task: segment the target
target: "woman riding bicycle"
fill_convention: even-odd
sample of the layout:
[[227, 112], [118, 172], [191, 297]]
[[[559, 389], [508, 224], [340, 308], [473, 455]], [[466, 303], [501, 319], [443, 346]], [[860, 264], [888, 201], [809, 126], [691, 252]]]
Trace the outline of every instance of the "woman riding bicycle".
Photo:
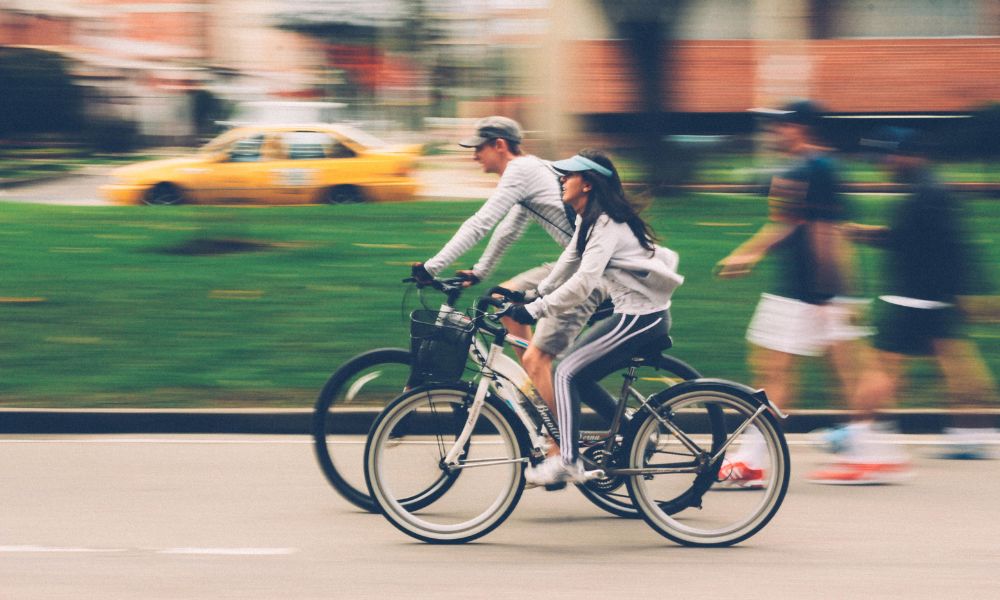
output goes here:
[[586, 478], [578, 447], [580, 402], [604, 375], [627, 364], [630, 359], [644, 351], [669, 347], [670, 309], [672, 291], [684, 281], [676, 271], [678, 258], [675, 252], [656, 245], [653, 231], [638, 215], [626, 197], [618, 173], [610, 159], [600, 151], [582, 150], [578, 155], [551, 164], [560, 174], [563, 202], [572, 207], [577, 215], [576, 229], [572, 239], [548, 277], [539, 284], [536, 300], [515, 307], [507, 314], [520, 323], [531, 324], [539, 318], [559, 314], [581, 304], [598, 285], [605, 285], [614, 303], [614, 316], [600, 322], [572, 345], [554, 372], [554, 395], [561, 441], [558, 455], [526, 470], [525, 479], [534, 485], [548, 485], [568, 481], [583, 482]]

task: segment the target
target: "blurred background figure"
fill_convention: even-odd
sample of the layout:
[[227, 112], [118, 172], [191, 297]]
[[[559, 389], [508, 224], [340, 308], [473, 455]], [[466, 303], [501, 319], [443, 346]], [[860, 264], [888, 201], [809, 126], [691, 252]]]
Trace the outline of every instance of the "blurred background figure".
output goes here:
[[[926, 137], [909, 128], [887, 127], [862, 140], [862, 144], [880, 156], [880, 163], [896, 182], [911, 186], [911, 191], [895, 207], [888, 226], [850, 224], [847, 229], [854, 240], [882, 248], [886, 252], [885, 294], [878, 297], [876, 308], [877, 333], [873, 339], [877, 354], [868, 364], [857, 390], [857, 403], [873, 408], [880, 404], [894, 406], [908, 358], [934, 356], [945, 382], [952, 409], [981, 408], [996, 402], [996, 386], [974, 343], [963, 337], [961, 296], [972, 292], [980, 278], [975, 271], [969, 236], [962, 226], [960, 205], [934, 177], [928, 157], [929, 146]], [[988, 441], [996, 432], [977, 421], [975, 415], [957, 410], [953, 412], [953, 426], [947, 429], [947, 446], [941, 456], [945, 458], [974, 459], [989, 457]], [[852, 474], [845, 470], [841, 475], [847, 479]]]
[[[773, 178], [769, 193], [769, 221], [753, 236], [717, 264], [717, 274], [724, 278], [745, 276], [769, 253], [778, 260], [778, 275], [769, 292], [763, 294], [750, 323], [746, 337], [750, 344], [750, 363], [756, 385], [763, 387], [778, 406], [786, 409], [794, 402], [797, 384], [796, 370], [798, 357], [824, 356], [830, 359], [845, 395], [853, 388], [855, 368], [849, 343], [864, 334], [850, 323], [851, 311], [836, 298], [844, 293], [850, 273], [849, 248], [838, 225], [847, 218], [848, 208], [839, 188], [837, 168], [828, 148], [823, 146], [817, 130], [822, 111], [816, 103], [800, 99], [778, 110], [762, 109], [758, 111], [772, 123], [779, 147], [789, 156], [789, 163], [783, 172]], [[729, 481], [760, 479], [767, 476], [754, 467], [757, 456], [731, 456]]]

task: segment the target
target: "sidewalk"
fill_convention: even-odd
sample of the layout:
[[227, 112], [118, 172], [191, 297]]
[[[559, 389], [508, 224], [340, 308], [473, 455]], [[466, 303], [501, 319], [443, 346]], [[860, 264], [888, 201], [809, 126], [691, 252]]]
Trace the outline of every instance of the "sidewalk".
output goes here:
[[[312, 409], [77, 409], [73, 410], [0, 408], [0, 434], [154, 434], [159, 433], [182, 434], [277, 434], [310, 435]], [[950, 424], [951, 411], [932, 409], [902, 409], [885, 412], [896, 420], [902, 433], [911, 434], [939, 433]], [[841, 410], [794, 410], [782, 425], [787, 433], [803, 433], [846, 421], [851, 413]], [[355, 409], [341, 412], [338, 422], [345, 433], [365, 434], [377, 414], [375, 409]], [[984, 425], [1000, 428], [1000, 409], [974, 411]], [[584, 412], [584, 429], [599, 429], [593, 414]]]

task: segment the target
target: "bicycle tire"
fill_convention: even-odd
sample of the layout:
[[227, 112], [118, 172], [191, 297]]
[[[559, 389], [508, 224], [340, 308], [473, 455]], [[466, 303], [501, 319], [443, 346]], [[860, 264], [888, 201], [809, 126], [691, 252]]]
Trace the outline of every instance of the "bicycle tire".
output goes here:
[[[439, 498], [430, 511], [419, 515], [421, 508], [405, 505], [395, 497], [409, 495], [408, 486], [424, 489], [420, 475], [426, 471], [431, 479], [436, 479], [435, 469], [446, 474], [443, 459], [459, 432], [454, 430], [455, 417], [446, 415], [448, 408], [468, 408], [473, 399], [468, 386], [426, 386], [404, 393], [391, 402], [372, 425], [365, 448], [365, 475], [370, 495], [379, 506], [379, 511], [392, 525], [409, 536], [428, 543], [449, 544], [464, 543], [486, 535], [506, 520], [518, 503], [525, 486], [523, 472], [530, 450], [528, 436], [517, 418], [504, 402], [491, 395], [486, 398], [472, 435], [464, 447], [461, 461], [465, 468], [457, 472], [464, 473], [470, 469], [478, 475], [464, 475], [461, 480], [469, 479], [469, 486]], [[394, 434], [395, 426], [408, 420], [417, 421], [416, 434], [400, 441]], [[481, 512], [467, 507], [469, 496], [484, 496], [485, 507]], [[415, 459], [406, 453], [408, 447], [419, 456]], [[497, 490], [492, 493], [487, 486], [495, 481]], [[489, 463], [476, 465], [477, 460]], [[397, 459], [400, 449], [404, 455]]]
[[[623, 493], [619, 491], [626, 487], [624, 478], [606, 478], [576, 485], [584, 497], [600, 509], [618, 517], [638, 519], [642, 516], [627, 492]], [[678, 381], [698, 379], [702, 376], [693, 366], [675, 357], [659, 353], [647, 357], [643, 365], [639, 367], [637, 374], [640, 379], [652, 368], [655, 372], [665, 372], [673, 377], [668, 378]], [[672, 500], [678, 507], [686, 505], [689, 497], [679, 497]], [[633, 388], [631, 392], [636, 398], [645, 399], [642, 395]], [[637, 414], [633, 416], [632, 424], [635, 424], [641, 415]], [[615, 459], [620, 461], [622, 456], [620, 452]], [[660, 375], [657, 379], [668, 379]]]
[[[363, 479], [352, 481], [354, 473], [363, 474], [363, 453], [355, 466], [344, 446], [349, 443], [336, 439], [347, 432], [338, 431], [338, 427], [344, 427], [344, 414], [338, 418], [336, 408], [361, 392], [357, 389], [350, 391], [356, 385], [367, 385], [374, 380], [360, 381], [366, 377], [363, 373], [391, 372], [389, 376], [401, 378], [397, 391], [392, 393], [389, 400], [407, 387], [406, 374], [411, 364], [411, 356], [408, 350], [400, 348], [379, 348], [357, 355], [346, 362], [331, 375], [321, 392], [314, 406], [312, 418], [312, 434], [315, 454], [321, 470], [329, 483], [348, 502], [368, 512], [376, 512], [378, 507], [369, 494]], [[437, 485], [410, 499], [415, 506], [421, 503], [431, 503], [436, 499], [435, 495], [447, 492], [447, 486]], [[367, 433], [367, 425], [363, 431], [351, 432], [360, 435]], [[363, 441], [357, 444], [363, 448]]]
[[[630, 433], [625, 448], [629, 468], [676, 465], [681, 463], [647, 463], [665, 444], [661, 437], [677, 439], [668, 429], [660, 430], [664, 420], [696, 437], [700, 422], [703, 430], [705, 406], [716, 406], [726, 414], [725, 437], [720, 440], [713, 430], [710, 455], [733, 449], [754, 431], [759, 435], [767, 462], [761, 469], [766, 475], [759, 488], [746, 488], [731, 493], [745, 496], [724, 498], [728, 492], [719, 492], [714, 498], [708, 495], [709, 490], [714, 494], [725, 455], [721, 454], [716, 462], [708, 463], [707, 469], [696, 475], [694, 483], [688, 484], [684, 480], [691, 474], [633, 475], [627, 481], [629, 492], [646, 522], [660, 534], [681, 545], [701, 547], [722, 547], [739, 543], [754, 535], [770, 522], [783, 502], [790, 481], [790, 460], [787, 443], [774, 415], [766, 409], [742, 431], [739, 427], [759, 410], [761, 403], [750, 388], [727, 381], [703, 379], [685, 382], [665, 391], [654, 399], [655, 413], [648, 413]], [[683, 509], [672, 513], [657, 496], [653, 480], [678, 477], [688, 491], [700, 494], [688, 513]], [[672, 452], [664, 451], [674, 461], [679, 454], [674, 444]], [[730, 429], [739, 435], [730, 440]], [[736, 517], [729, 517], [727, 511], [733, 511]]]

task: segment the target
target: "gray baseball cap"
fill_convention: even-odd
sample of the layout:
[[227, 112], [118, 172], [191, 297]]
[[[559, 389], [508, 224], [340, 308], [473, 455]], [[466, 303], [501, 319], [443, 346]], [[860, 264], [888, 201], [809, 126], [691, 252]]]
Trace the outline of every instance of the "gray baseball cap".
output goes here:
[[461, 147], [474, 148], [490, 140], [501, 138], [510, 141], [519, 143], [522, 139], [521, 126], [512, 119], [501, 116], [488, 116], [476, 122], [476, 135], [458, 142]]

